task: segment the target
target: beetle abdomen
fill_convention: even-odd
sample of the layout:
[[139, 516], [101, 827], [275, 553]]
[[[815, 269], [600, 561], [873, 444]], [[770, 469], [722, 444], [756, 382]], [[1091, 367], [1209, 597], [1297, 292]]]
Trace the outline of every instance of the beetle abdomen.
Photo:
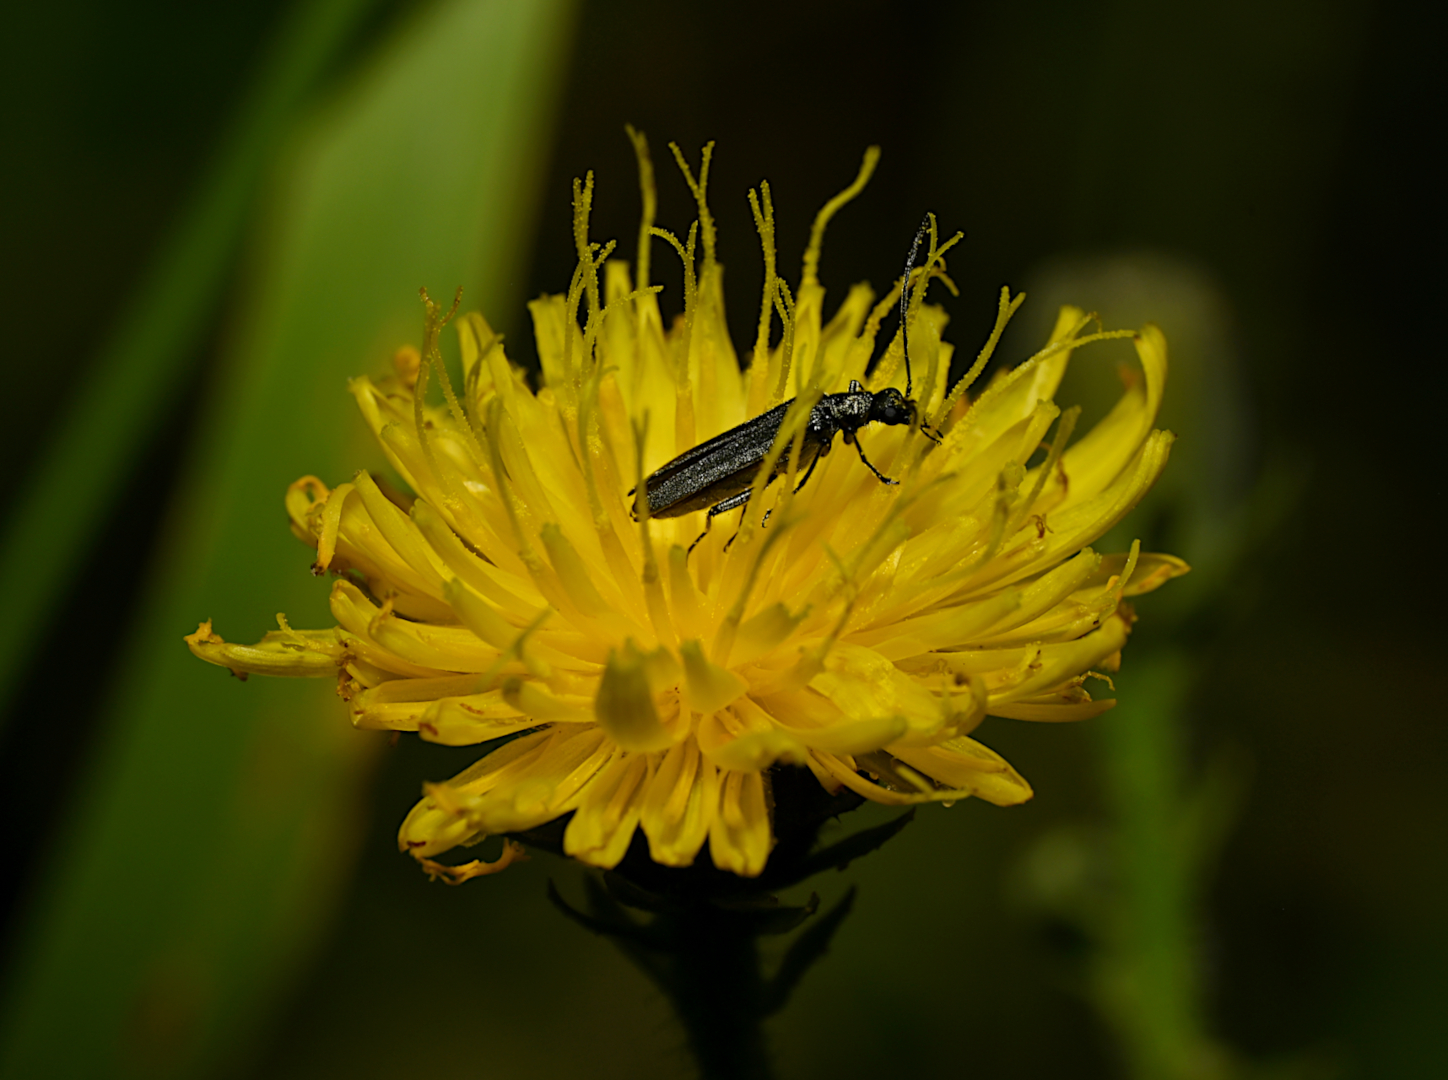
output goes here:
[[[710, 507], [748, 489], [753, 483], [759, 466], [766, 456], [792, 401], [786, 401], [745, 423], [737, 426], [681, 454], [651, 474], [645, 481], [650, 516], [665, 518], [678, 516]], [[807, 445], [802, 466], [807, 467], [818, 453], [818, 445], [806, 435]], [[787, 447], [770, 480], [789, 466], [789, 451]], [[633, 513], [637, 518], [643, 509], [640, 495], [634, 500]]]

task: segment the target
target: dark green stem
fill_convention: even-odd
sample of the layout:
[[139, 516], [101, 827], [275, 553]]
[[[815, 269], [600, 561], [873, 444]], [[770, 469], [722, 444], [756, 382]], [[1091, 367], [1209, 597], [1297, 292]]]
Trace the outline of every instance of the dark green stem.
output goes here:
[[[846, 791], [832, 796], [804, 769], [778, 767], [770, 772], [777, 843], [763, 874], [750, 880], [716, 869], [704, 859], [691, 868], [677, 869], [653, 864], [642, 836], [636, 836], [629, 853], [614, 871], [586, 879], [587, 910], [575, 909], [550, 883], [550, 897], [565, 915], [592, 931], [609, 937], [670, 999], [685, 1030], [703, 1080], [765, 1080], [772, 1076], [763, 1028], [764, 1020], [781, 1010], [806, 972], [825, 955], [835, 934], [853, 907], [854, 889], [817, 919], [818, 895], [800, 907], [781, 906], [774, 894], [826, 869], [839, 869], [883, 845], [908, 823], [914, 811], [885, 824], [864, 829], [822, 849], [816, 846], [821, 825], [863, 801]], [[758, 943], [761, 936], [790, 934], [800, 927], [773, 976], [764, 975]], [[532, 846], [560, 852], [565, 819], [514, 837]]]
[[761, 1080], [772, 1076], [763, 1029], [766, 993], [754, 926], [734, 913], [703, 902], [679, 913], [671, 965], [673, 972], [672, 998], [704, 1080]]

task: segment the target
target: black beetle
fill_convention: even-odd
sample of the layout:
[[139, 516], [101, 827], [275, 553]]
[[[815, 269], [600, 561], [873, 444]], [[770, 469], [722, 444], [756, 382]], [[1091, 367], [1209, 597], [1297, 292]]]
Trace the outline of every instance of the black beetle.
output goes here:
[[[708, 508], [705, 531], [690, 547], [690, 551], [701, 541], [714, 517], [748, 503], [756, 476], [794, 399], [789, 400], [675, 457], [647, 477], [644, 484], [650, 517], [669, 518]], [[836, 434], [843, 433], [845, 441], [855, 447], [863, 463], [884, 484], [896, 484], [871, 464], [856, 436], [861, 427], [874, 422], [896, 426], [917, 421], [917, 404], [912, 398], [912, 380], [906, 327], [911, 290], [910, 278], [920, 243], [928, 226], [928, 217], [916, 235], [907, 260], [901, 294], [902, 345], [907, 379], [905, 394], [892, 386], [873, 393], [854, 380], [845, 392], [823, 395], [811, 410], [803, 436], [800, 462], [796, 466], [804, 472], [795, 491], [802, 489], [821, 458], [829, 452]], [[793, 440], [779, 458], [766, 482], [771, 482], [789, 468]], [[641, 516], [643, 495], [639, 495], [630, 511], [636, 520]], [[941, 438], [922, 423], [921, 431], [937, 443]]]

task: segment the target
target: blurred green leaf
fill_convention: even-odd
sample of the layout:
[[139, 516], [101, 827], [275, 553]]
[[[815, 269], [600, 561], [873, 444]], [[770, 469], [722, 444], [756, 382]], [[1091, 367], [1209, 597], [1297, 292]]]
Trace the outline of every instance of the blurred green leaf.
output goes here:
[[[255, 639], [285, 610], [298, 626], [327, 624], [327, 584], [306, 573], [311, 555], [285, 528], [280, 498], [288, 482], [310, 471], [337, 483], [366, 461], [369, 439], [345, 388], [348, 375], [383, 368], [397, 345], [419, 339], [421, 283], [444, 295], [462, 283], [471, 302], [497, 312], [517, 299], [519, 249], [526, 240], [573, 11], [569, 0], [452, 0], [426, 8], [313, 123], [284, 174], [256, 256], [239, 340], [198, 436], [143, 610], [137, 617], [92, 766], [71, 799], [35, 809], [63, 820], [50, 871], [30, 899], [0, 1027], [0, 1073], [9, 1076], [204, 1075], [235, 1064], [316, 939], [351, 858], [359, 791], [373, 739], [350, 731], [330, 685], [258, 680], [241, 684], [192, 658], [180, 638], [206, 616], [234, 639]], [[93, 645], [77, 635], [77, 671], [91, 666]]]
[[298, 5], [285, 22], [233, 126], [105, 350], [98, 356], [55, 434], [53, 444], [16, 503], [16, 510], [0, 539], [0, 595], [5, 595], [8, 618], [0, 622], [0, 718], [33, 652], [56, 620], [51, 607], [64, 597], [69, 575], [89, 552], [125, 478], [145, 448], [146, 441], [185, 385], [181, 372], [213, 316], [253, 206], [259, 181], [305, 101], [345, 50], [378, 0], [316, 0]]
[[1206, 885], [1201, 871], [1214, 856], [1233, 813], [1242, 761], [1222, 761], [1231, 772], [1202, 781], [1191, 778], [1185, 727], [1190, 697], [1200, 682], [1200, 662], [1178, 648], [1139, 649], [1118, 677], [1123, 687], [1116, 706], [1096, 729], [1112, 823], [1112, 845], [1118, 879], [1108, 904], [1100, 907], [1102, 943], [1093, 978], [1095, 1003], [1114, 1028], [1131, 1076], [1146, 1080], [1218, 1080], [1247, 1074], [1248, 1065], [1214, 1035], [1207, 1008], [1200, 930]]

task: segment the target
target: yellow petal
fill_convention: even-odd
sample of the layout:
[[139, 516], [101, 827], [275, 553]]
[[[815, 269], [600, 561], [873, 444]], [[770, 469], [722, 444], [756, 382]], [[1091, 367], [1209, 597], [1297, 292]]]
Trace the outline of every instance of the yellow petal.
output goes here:
[[[1169, 554], [1144, 552], [1139, 555], [1134, 571], [1123, 589], [1123, 596], [1131, 597], [1151, 592], [1172, 580], [1190, 572], [1191, 568], [1184, 560]], [[1084, 587], [1099, 582], [1103, 584], [1112, 576], [1120, 575], [1126, 566], [1129, 556], [1127, 552], [1104, 556], [1100, 569]]]
[[797, 737], [780, 730], [772, 730], [767, 732], [755, 732], [739, 736], [721, 743], [707, 754], [708, 759], [720, 768], [741, 771], [761, 771], [775, 764], [804, 765], [808, 758], [808, 749]]
[[468, 808], [468, 816], [484, 832], [491, 834], [529, 829], [555, 819], [567, 810], [574, 799], [617, 751], [597, 728], [568, 725], [553, 729], [547, 750], [512, 777], [507, 785], [498, 785]]
[[962, 737], [938, 746], [923, 748], [890, 748], [895, 757], [949, 788], [966, 791], [998, 806], [1016, 805], [1032, 798], [1030, 785], [998, 754], [972, 739]]
[[742, 622], [740, 626], [730, 653], [730, 663], [736, 667], [752, 662], [768, 654], [785, 641], [795, 632], [805, 617], [805, 613], [794, 614], [782, 603], [775, 603]]
[[468, 808], [489, 792], [518, 776], [548, 748], [553, 735], [552, 731], [541, 731], [514, 740], [497, 749], [445, 784], [430, 786], [429, 793], [412, 808], [399, 829], [398, 848], [419, 858], [434, 856], [462, 843], [482, 838], [486, 831], [468, 815]]
[[746, 771], [759, 771], [779, 762], [791, 764], [804, 764], [808, 756], [805, 746], [790, 733], [776, 726], [763, 710], [746, 698], [738, 700], [730, 710], [705, 716], [700, 722], [697, 735], [701, 752], [719, 768]]
[[1046, 350], [993, 381], [970, 407], [965, 418], [947, 436], [962, 445], [962, 452], [969, 453], [973, 448], [989, 445], [1011, 426], [1028, 417], [1039, 402], [1052, 400], [1071, 356], [1070, 348], [1053, 348], [1074, 340], [1086, 326], [1085, 312], [1077, 308], [1062, 307]]
[[245, 646], [228, 643], [213, 632], [208, 619], [193, 634], [184, 636], [184, 640], [194, 655], [208, 663], [227, 668], [240, 678], [255, 674], [289, 677], [336, 677], [345, 650], [335, 630], [313, 631], [293, 631], [289, 629], [269, 632], [257, 645]]
[[671, 748], [665, 755], [657, 771], [650, 780], [641, 815], [641, 824], [648, 838], [652, 861], [669, 866], [687, 866], [692, 864], [707, 836], [718, 808], [718, 771], [712, 763], [703, 758], [695, 741], [691, 738]]
[[374, 526], [413, 575], [426, 594], [441, 600], [443, 579], [440, 572], [443, 566], [423, 537], [414, 522], [397, 506], [384, 495], [367, 472], [361, 471], [354, 481], [354, 487]]
[[454, 321], [459, 340], [464, 386], [471, 388], [469, 396], [478, 401], [492, 390], [491, 371], [481, 361], [486, 352], [500, 342], [499, 338], [479, 312], [468, 312]]
[[887, 805], [903, 806], [931, 802], [950, 802], [970, 797], [973, 791], [962, 789], [906, 790], [896, 787], [887, 787], [859, 773], [850, 760], [821, 751], [814, 751], [811, 756], [812, 768], [816, 767], [843, 785], [872, 801]]
[[1126, 469], [1149, 434], [1158, 414], [1167, 372], [1166, 340], [1157, 327], [1149, 325], [1141, 330], [1134, 341], [1145, 379], [1133, 380], [1111, 413], [1064, 453], [1061, 466], [1069, 478], [1070, 490], [1065, 506], [1074, 505], [1102, 491]]
[[846, 718], [852, 721], [877, 721], [882, 718], [901, 717], [911, 726], [932, 729], [941, 722], [940, 702], [921, 682], [901, 672], [896, 666], [873, 650], [842, 642], [836, 644], [826, 659], [826, 670], [813, 678], [809, 685], [834, 704]]
[[539, 722], [579, 724], [589, 724], [594, 719], [587, 699], [579, 696], [556, 694], [541, 684], [534, 681], [512, 678], [504, 682], [501, 691], [504, 700], [519, 713], [529, 716]]
[[1026, 702], [992, 705], [990, 714], [1004, 718], [1036, 722], [1071, 722], [1093, 718], [1107, 712], [1117, 704], [1113, 698], [1075, 703], [1059, 704]]
[[701, 644], [697, 641], [685, 641], [681, 646], [689, 705], [692, 710], [704, 713], [713, 713], [728, 706], [746, 691], [748, 685], [738, 674], [712, 663], [704, 654]]
[[757, 877], [764, 869], [773, 840], [765, 801], [763, 775], [757, 771], [729, 771], [724, 773], [719, 789], [720, 806], [709, 831], [710, 855], [717, 868], [733, 872], [744, 877]]
[[534, 717], [522, 714], [504, 699], [500, 690], [489, 694], [463, 698], [446, 699], [432, 703], [418, 721], [417, 730], [424, 740], [443, 745], [455, 746], [474, 745], [536, 725], [537, 721]]
[[500, 652], [463, 627], [451, 627], [400, 619], [385, 605], [379, 609], [354, 585], [342, 578], [334, 583], [330, 604], [333, 615], [345, 630], [377, 645], [379, 649], [412, 667], [404, 673], [433, 675], [448, 672], [486, 672], [499, 660]]
[[661, 722], [647, 673], [645, 657], [631, 644], [624, 649], [611, 652], [600, 681], [594, 704], [594, 712], [599, 724], [621, 748], [636, 752], [657, 751], [669, 746], [675, 741]]
[[1119, 615], [1113, 615], [1098, 630], [1076, 641], [1041, 647], [1039, 665], [1026, 678], [990, 695], [990, 708], [1027, 698], [1090, 670], [1115, 653], [1125, 644], [1130, 628], [1129, 622]]
[[479, 639], [500, 652], [513, 650], [518, 646], [521, 630], [510, 623], [480, 596], [456, 578], [449, 578], [443, 587], [444, 599], [463, 622]]
[[647, 788], [650, 771], [649, 759], [646, 755], [620, 754], [588, 784], [581, 795], [564, 837], [564, 852], [588, 864], [605, 868], [615, 867], [625, 853], [641, 816], [644, 792]]

